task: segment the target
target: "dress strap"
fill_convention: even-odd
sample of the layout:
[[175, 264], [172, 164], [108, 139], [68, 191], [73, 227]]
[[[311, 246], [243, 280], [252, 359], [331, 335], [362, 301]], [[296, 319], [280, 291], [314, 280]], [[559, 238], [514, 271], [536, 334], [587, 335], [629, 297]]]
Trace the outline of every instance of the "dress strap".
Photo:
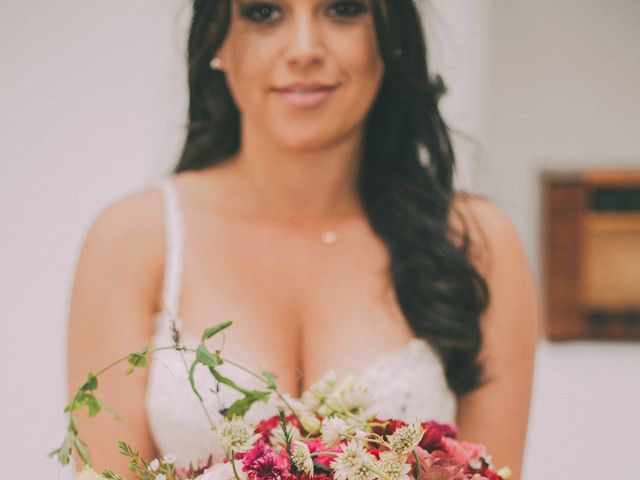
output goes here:
[[165, 216], [165, 263], [162, 304], [163, 311], [170, 323], [169, 327], [174, 334], [179, 325], [178, 318], [180, 292], [182, 280], [184, 247], [184, 226], [183, 215], [180, 207], [178, 195], [175, 185], [175, 174], [163, 179], [159, 185], [163, 196]]

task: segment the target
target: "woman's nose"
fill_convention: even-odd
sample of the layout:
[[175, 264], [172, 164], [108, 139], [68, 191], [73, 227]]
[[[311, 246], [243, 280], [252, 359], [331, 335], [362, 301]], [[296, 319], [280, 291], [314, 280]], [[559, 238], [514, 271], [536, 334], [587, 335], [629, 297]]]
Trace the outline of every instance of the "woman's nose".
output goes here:
[[294, 19], [291, 34], [287, 40], [288, 44], [288, 61], [291, 66], [305, 67], [319, 63], [323, 61], [325, 53], [320, 27], [310, 13], [298, 16]]

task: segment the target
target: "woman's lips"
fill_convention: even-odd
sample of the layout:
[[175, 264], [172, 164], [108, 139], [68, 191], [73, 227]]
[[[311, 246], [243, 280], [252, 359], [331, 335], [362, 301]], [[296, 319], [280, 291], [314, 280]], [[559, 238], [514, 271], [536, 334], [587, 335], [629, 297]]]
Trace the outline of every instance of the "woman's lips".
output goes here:
[[294, 88], [290, 88], [276, 89], [275, 91], [283, 102], [290, 106], [298, 108], [310, 108], [319, 106], [326, 101], [337, 87], [337, 85], [331, 86], [306, 87]]

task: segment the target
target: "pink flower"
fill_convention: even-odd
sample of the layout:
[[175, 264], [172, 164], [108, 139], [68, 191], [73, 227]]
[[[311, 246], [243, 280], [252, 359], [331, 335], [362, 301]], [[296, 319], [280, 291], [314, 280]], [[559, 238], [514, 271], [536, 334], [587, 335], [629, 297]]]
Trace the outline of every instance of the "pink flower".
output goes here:
[[[458, 463], [444, 452], [440, 451], [436, 451], [431, 453], [419, 447], [415, 447], [415, 451], [420, 465], [420, 469], [422, 477], [416, 480], [465, 480], [464, 465]], [[413, 466], [412, 470], [415, 478], [417, 478], [418, 470], [413, 454], [408, 457], [409, 463]]]
[[486, 449], [483, 445], [471, 443], [470, 442], [458, 441], [445, 437], [443, 437], [443, 441], [446, 450], [452, 457], [455, 461], [466, 466], [470, 461], [479, 460], [481, 456], [483, 457], [487, 457]]
[[243, 471], [248, 473], [248, 477], [252, 480], [286, 480], [291, 476], [288, 458], [284, 455], [274, 455], [273, 449], [265, 442], [264, 438], [260, 438], [248, 452], [247, 451], [242, 460], [243, 464]]

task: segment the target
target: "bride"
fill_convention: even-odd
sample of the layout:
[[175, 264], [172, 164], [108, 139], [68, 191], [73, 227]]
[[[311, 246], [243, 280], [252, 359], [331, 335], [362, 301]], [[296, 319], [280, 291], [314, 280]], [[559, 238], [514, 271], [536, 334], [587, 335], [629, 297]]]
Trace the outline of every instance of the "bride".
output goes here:
[[[422, 29], [413, 0], [195, 0], [189, 43], [190, 125], [184, 150], [174, 173], [159, 183], [120, 200], [101, 213], [87, 234], [76, 270], [69, 318], [69, 383], [75, 389], [87, 374], [144, 345], [169, 345], [174, 328], [188, 345], [204, 328], [230, 319], [235, 323], [224, 337], [224, 355], [255, 370], [265, 365], [276, 374], [280, 389], [294, 397], [331, 369], [339, 381], [351, 374], [372, 393], [381, 416], [458, 423], [461, 439], [486, 444], [496, 465], [509, 465], [519, 479], [525, 441], [538, 317], [537, 301], [532, 276], [514, 226], [496, 206], [480, 197], [452, 190], [454, 155], [436, 102], [444, 87], [429, 75]], [[216, 451], [215, 439], [185, 380], [184, 366], [173, 351], [155, 355], [150, 367], [130, 377], [110, 371], [101, 382], [99, 396], [124, 418], [120, 423], [103, 414], [78, 427], [90, 447], [96, 467], [125, 472], [127, 461], [115, 448], [120, 438], [132, 444], [148, 459], [171, 451], [183, 466]], [[230, 399], [208, 392], [207, 404], [213, 415]]]

